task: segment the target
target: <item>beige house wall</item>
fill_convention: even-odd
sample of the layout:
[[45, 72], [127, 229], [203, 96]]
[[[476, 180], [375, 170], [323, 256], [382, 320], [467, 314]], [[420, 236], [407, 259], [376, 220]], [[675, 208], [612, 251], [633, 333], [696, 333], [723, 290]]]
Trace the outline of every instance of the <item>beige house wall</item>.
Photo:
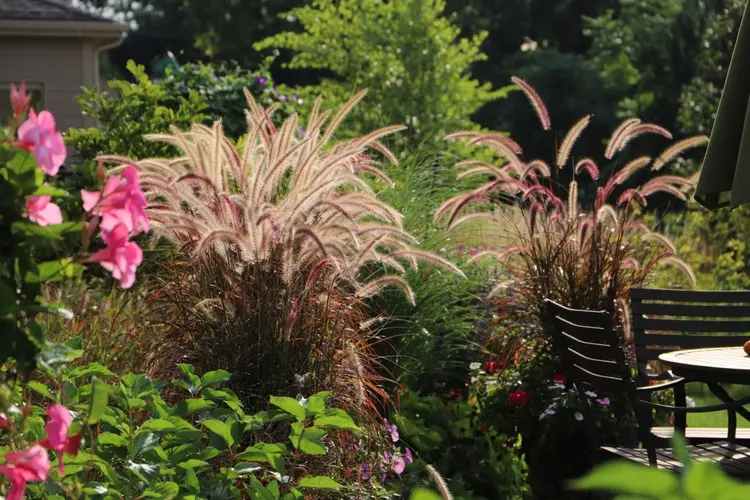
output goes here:
[[[43, 88], [43, 98], [44, 107], [55, 115], [58, 130], [64, 131], [71, 127], [93, 126], [93, 121], [83, 116], [75, 98], [81, 94], [81, 86], [95, 86], [96, 58], [94, 43], [85, 39], [64, 37], [30, 38], [9, 37], [0, 35], [0, 82], [4, 89], [8, 82], [19, 82], [23, 80]], [[7, 98], [7, 93], [3, 92], [3, 99]]]

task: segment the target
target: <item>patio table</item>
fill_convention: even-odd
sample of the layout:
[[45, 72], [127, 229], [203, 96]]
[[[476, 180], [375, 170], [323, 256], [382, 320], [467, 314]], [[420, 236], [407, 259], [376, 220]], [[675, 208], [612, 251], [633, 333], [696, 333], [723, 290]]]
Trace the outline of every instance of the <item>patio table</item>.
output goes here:
[[[724, 403], [735, 401], [720, 384], [731, 384], [750, 385], [750, 357], [744, 351], [742, 347], [721, 347], [719, 348], [685, 349], [661, 354], [659, 360], [671, 368], [673, 374], [691, 381], [703, 382], [707, 384], [712, 393]], [[736, 414], [729, 412], [729, 425], [732, 440], [736, 431]], [[745, 408], [739, 408], [735, 411], [750, 422], [750, 412]]]

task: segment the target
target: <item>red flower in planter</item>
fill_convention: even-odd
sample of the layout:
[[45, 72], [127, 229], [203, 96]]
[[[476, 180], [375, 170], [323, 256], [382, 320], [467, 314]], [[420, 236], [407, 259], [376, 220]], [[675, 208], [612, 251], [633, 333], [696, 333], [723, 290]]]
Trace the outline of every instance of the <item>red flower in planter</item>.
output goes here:
[[529, 395], [524, 389], [520, 389], [509, 394], [508, 403], [512, 405], [520, 405], [528, 403], [531, 399], [531, 395]]
[[565, 375], [557, 373], [553, 378], [553, 381], [560, 384], [565, 385], [566, 385], [567, 379]]
[[492, 373], [499, 372], [505, 369], [505, 363], [500, 360], [496, 361], [489, 361], [484, 364], [483, 370], [488, 373]]

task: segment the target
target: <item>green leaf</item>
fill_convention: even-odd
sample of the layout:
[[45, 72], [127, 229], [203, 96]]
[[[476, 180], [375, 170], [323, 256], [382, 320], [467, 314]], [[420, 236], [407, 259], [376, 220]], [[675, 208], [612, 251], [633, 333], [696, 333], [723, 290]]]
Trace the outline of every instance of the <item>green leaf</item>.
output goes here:
[[35, 270], [27, 272], [24, 279], [28, 283], [41, 283], [58, 281], [67, 278], [73, 278], [78, 277], [82, 274], [83, 266], [79, 264], [74, 263], [72, 258], [64, 258], [59, 260], [44, 262], [37, 265]]
[[295, 488], [291, 488], [290, 491], [283, 496], [283, 500], [304, 500], [304, 496], [299, 490]]
[[575, 480], [571, 483], [573, 489], [585, 491], [598, 491], [625, 494], [635, 496], [645, 496], [653, 498], [671, 498], [679, 492], [679, 478], [670, 471], [641, 465], [629, 462], [614, 461], [601, 464], [583, 478]]
[[76, 367], [69, 373], [68, 378], [75, 378], [85, 376], [95, 376], [99, 377], [114, 376], [114, 373], [102, 365], [96, 362], [92, 362], [83, 366]]
[[13, 317], [19, 310], [17, 296], [13, 288], [9, 286], [5, 281], [0, 280], [0, 319], [8, 319]]
[[441, 496], [435, 492], [424, 488], [416, 488], [412, 493], [408, 500], [442, 500]]
[[40, 382], [32, 380], [32, 381], [27, 382], [26, 386], [30, 389], [39, 394], [52, 400], [56, 399], [54, 395], [48, 387]]
[[325, 411], [322, 416], [315, 418], [315, 427], [327, 429], [349, 430], [357, 432], [360, 430], [351, 417], [344, 411], [340, 409], [333, 408]]
[[108, 445], [122, 447], [128, 447], [128, 441], [125, 437], [109, 432], [102, 432], [97, 438], [97, 442], [101, 445]]
[[126, 468], [135, 474], [135, 475], [145, 483], [150, 483], [150, 479], [158, 474], [159, 470], [159, 466], [155, 465], [143, 463], [137, 463], [132, 461], [128, 461]]
[[231, 427], [224, 422], [214, 419], [210, 419], [199, 422], [210, 430], [221, 437], [230, 448], [234, 445], [235, 441], [232, 435], [231, 431]]
[[176, 430], [175, 424], [166, 419], [149, 419], [140, 427], [140, 431], [167, 432]]
[[246, 463], [240, 463], [236, 465], [231, 469], [240, 475], [251, 474], [263, 469], [261, 467], [254, 464], [249, 463], [245, 462]]
[[137, 457], [154, 448], [159, 443], [159, 438], [156, 434], [149, 432], [143, 432], [138, 434], [133, 441], [130, 452], [130, 457]]
[[191, 468], [186, 470], [183, 481], [184, 486], [190, 491], [197, 494], [200, 490], [200, 482], [194, 470]]
[[316, 427], [304, 428], [303, 424], [299, 422], [295, 422], [291, 426], [290, 440], [294, 447], [309, 455], [322, 455], [326, 454], [328, 450], [322, 441], [328, 435], [325, 431]]
[[282, 397], [270, 396], [270, 404], [275, 406], [292, 415], [300, 422], [304, 421], [306, 417], [306, 412], [304, 407], [299, 402], [292, 398], [288, 397]]
[[67, 197], [71, 195], [66, 190], [58, 188], [48, 184], [42, 184], [33, 194], [33, 196], [44, 196], [63, 197]]
[[107, 384], [95, 377], [92, 380], [92, 392], [90, 400], [88, 423], [89, 425], [98, 423], [105, 412], [108, 402], [108, 396], [110, 388]]
[[202, 398], [200, 399], [183, 399], [178, 405], [178, 410], [181, 414], [186, 416], [206, 410], [210, 409], [216, 406], [214, 402]]
[[178, 464], [179, 467], [185, 469], [192, 469], [203, 466], [209, 465], [207, 461], [191, 458]]
[[305, 476], [299, 480], [298, 485], [299, 488], [322, 489], [339, 489], [344, 486], [334, 480], [328, 477], [324, 476]]
[[143, 494], [144, 497], [158, 498], [168, 500], [175, 498], [179, 492], [179, 485], [173, 482], [161, 482], [145, 490]]
[[207, 387], [219, 384], [225, 382], [229, 381], [231, 377], [230, 373], [224, 370], [214, 370], [216, 371], [211, 371], [204, 374], [201, 380], [201, 387]]
[[317, 396], [311, 396], [308, 400], [305, 407], [308, 412], [314, 416], [317, 416], [321, 414], [326, 411], [325, 404], [325, 400]]

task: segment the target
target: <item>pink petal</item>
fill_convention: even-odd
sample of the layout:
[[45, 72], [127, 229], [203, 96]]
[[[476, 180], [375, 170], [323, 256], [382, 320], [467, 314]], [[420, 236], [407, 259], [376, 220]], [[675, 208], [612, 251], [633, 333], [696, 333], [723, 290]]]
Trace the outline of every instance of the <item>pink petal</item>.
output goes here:
[[51, 132], [55, 132], [56, 129], [56, 125], [54, 117], [49, 111], [43, 110], [45, 111], [40, 112], [38, 116], [38, 124]]
[[101, 197], [101, 192], [91, 192], [83, 189], [80, 191], [83, 202], [83, 207], [86, 212], [90, 212], [96, 205], [99, 201]]
[[67, 433], [72, 420], [72, 416], [68, 410], [63, 405], [53, 405], [46, 411], [50, 421], [44, 426], [52, 449], [60, 450], [64, 447], [67, 437]]
[[39, 225], [43, 227], [47, 225], [55, 225], [63, 222], [61, 210], [59, 206], [53, 203], [48, 203], [44, 208], [36, 213], [36, 221]]

